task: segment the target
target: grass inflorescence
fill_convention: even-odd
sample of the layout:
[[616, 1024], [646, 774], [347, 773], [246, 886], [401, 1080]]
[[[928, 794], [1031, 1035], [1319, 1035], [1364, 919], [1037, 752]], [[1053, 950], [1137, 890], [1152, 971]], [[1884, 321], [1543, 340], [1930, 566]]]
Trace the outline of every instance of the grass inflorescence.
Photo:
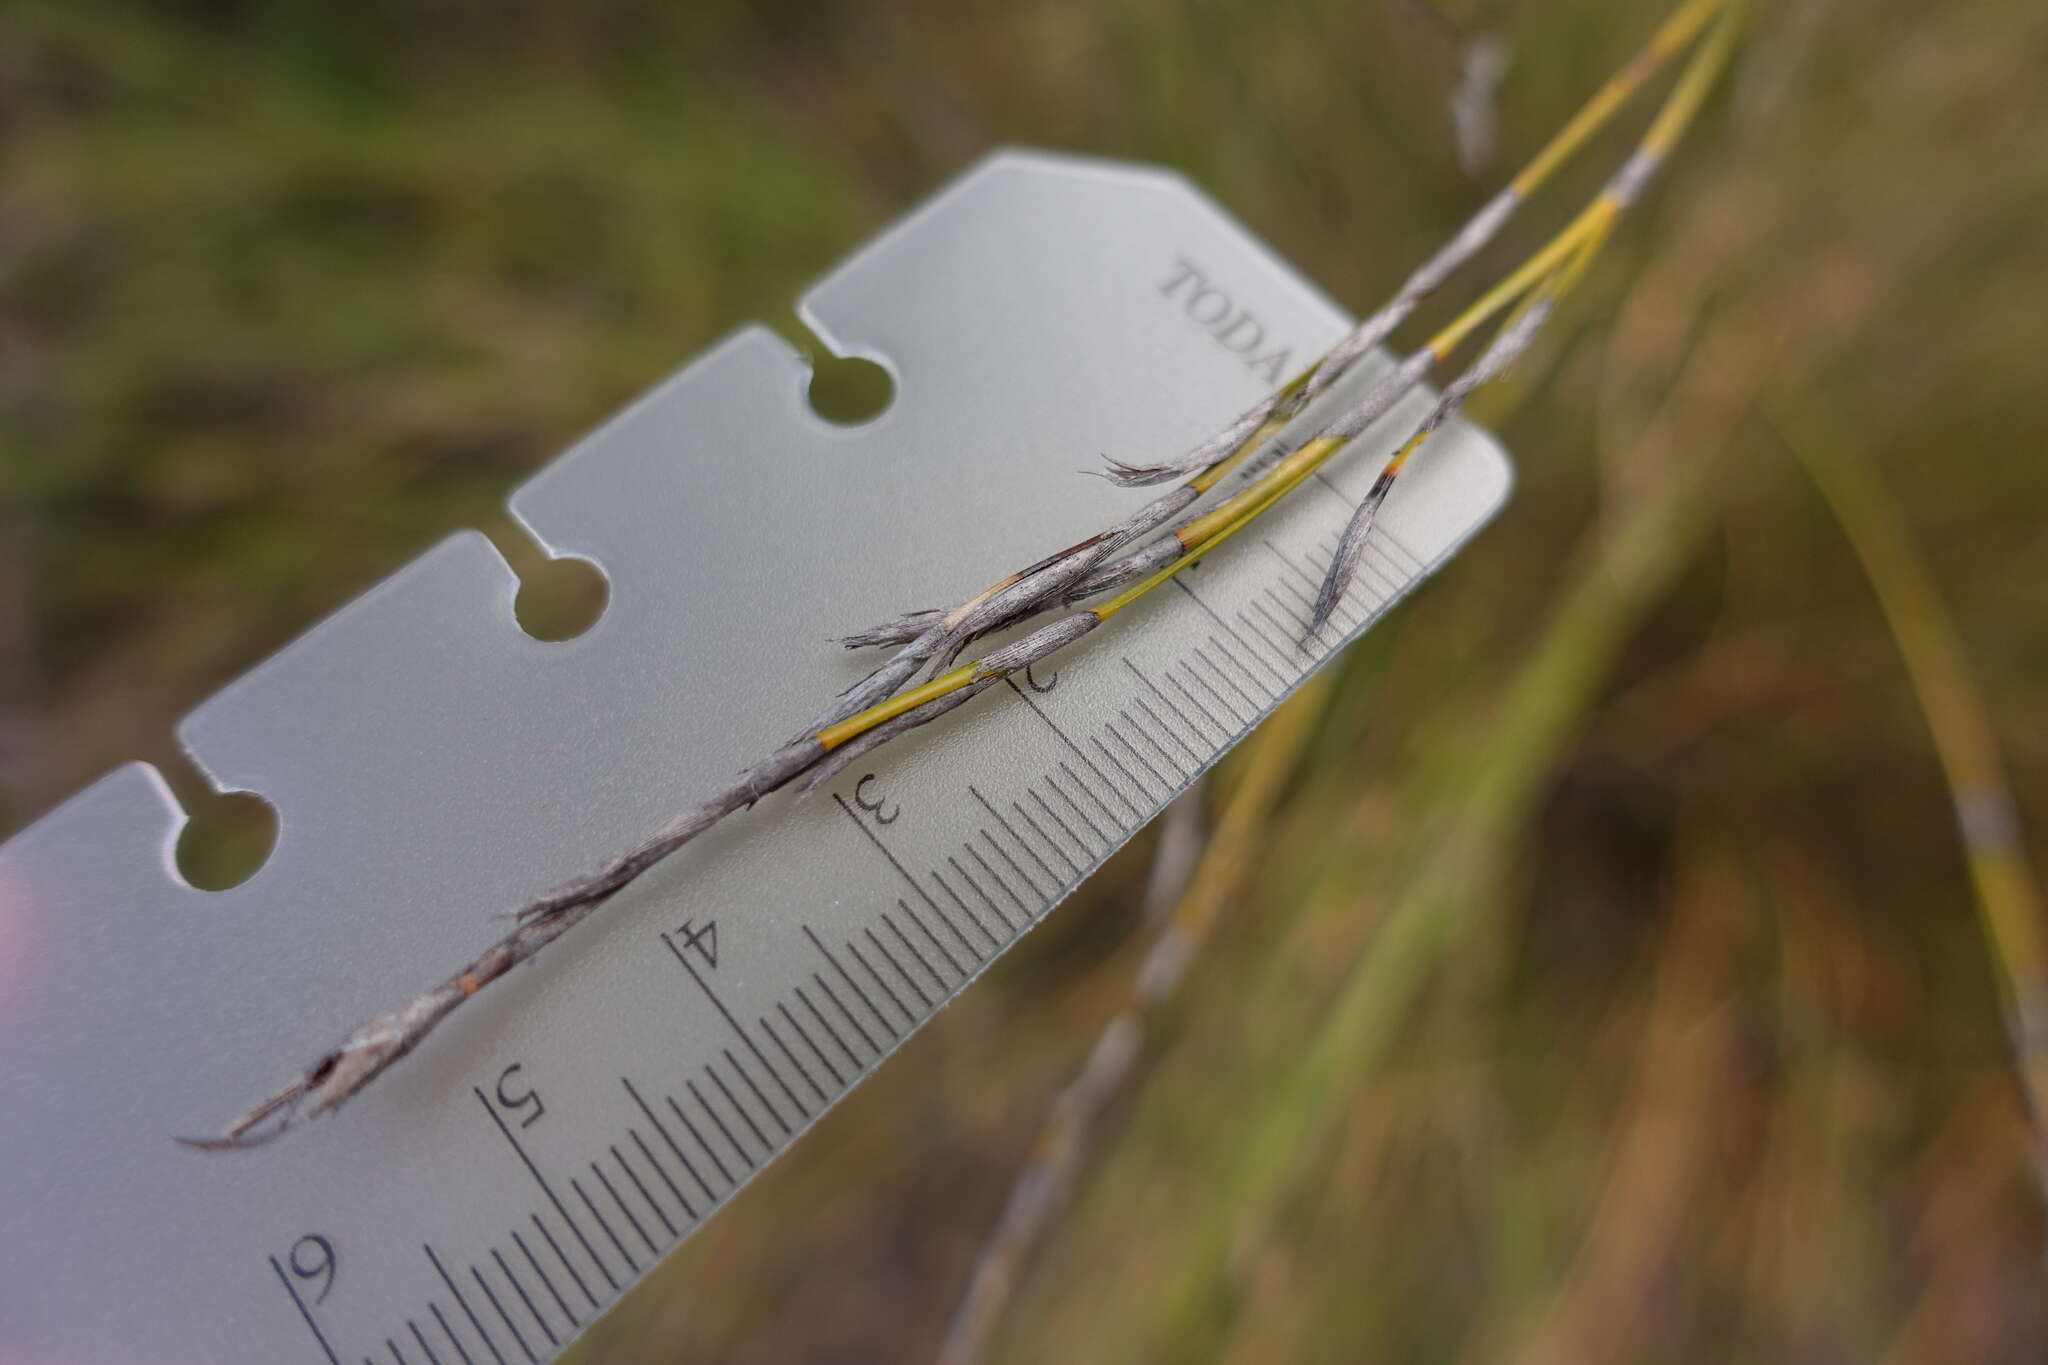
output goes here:
[[[988, 688], [1078, 642], [1239, 534], [1386, 414], [1396, 402], [1497, 314], [1507, 314], [1490, 343], [1448, 387], [1407, 443], [1388, 462], [1348, 527], [1318, 597], [1309, 633], [1320, 630], [1348, 587], [1372, 521], [1405, 464], [1477, 387], [1499, 376], [1523, 354], [1655, 176], [1728, 65], [1747, 10], [1744, 0], [1688, 0], [1622, 75], [1609, 82], [1518, 179], [1415, 274], [1392, 301], [1340, 340], [1304, 379], [1284, 385], [1195, 450], [1202, 463], [1188, 482], [1082, 541], [1009, 574], [952, 609], [897, 618], [926, 623], [871, 675], [836, 697], [809, 727], [612, 859], [516, 908], [517, 926], [437, 985], [357, 1028], [281, 1087], [230, 1121], [218, 1136], [178, 1139], [195, 1150], [234, 1152], [272, 1141], [308, 1120], [333, 1113], [419, 1045], [461, 1006], [551, 945], [654, 867], [714, 826], [802, 776], [814, 787], [883, 743], [940, 718]], [[1505, 222], [1522, 198], [1620, 106], [1621, 99], [1711, 17], [1714, 25], [1630, 158], [1572, 224], [1309, 439], [1289, 450], [1275, 428], [1336, 381]], [[974, 642], [1090, 590], [1111, 594], [957, 668], [951, 664]], [[1230, 494], [1219, 504], [1149, 541], [1151, 534], [1218, 488]], [[923, 684], [905, 686], [928, 663], [933, 673]]]

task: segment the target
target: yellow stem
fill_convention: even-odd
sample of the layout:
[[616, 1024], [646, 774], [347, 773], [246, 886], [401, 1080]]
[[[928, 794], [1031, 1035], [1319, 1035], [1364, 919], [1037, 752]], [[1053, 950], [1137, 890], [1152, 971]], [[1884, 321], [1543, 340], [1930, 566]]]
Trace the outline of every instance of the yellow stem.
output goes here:
[[1250, 487], [1201, 520], [1217, 519], [1208, 533], [1192, 546], [1183, 540], [1186, 550], [1180, 557], [1132, 587], [1092, 609], [1098, 619], [1106, 620], [1197, 562], [1255, 520], [1267, 508], [1304, 480], [1345, 441], [1333, 438], [1317, 438], [1282, 461]]
[[2048, 1137], [2048, 1053], [2041, 1049], [2048, 1040], [2048, 916], [2025, 849], [1988, 707], [1973, 675], [1965, 646], [1899, 511], [1852, 442], [1813, 403], [1780, 403], [1774, 415], [1788, 445], [1818, 487], [1865, 571], [1901, 654], [1950, 790], [1976, 899], [2012, 1029], [2019, 1067], [2041, 1141]]
[[[1604, 128], [1621, 108], [1724, 8], [1729, 0], [1690, 0], [1669, 16], [1627, 66], [1608, 80], [1509, 182], [1516, 196], [1527, 197], [1548, 181], [1555, 171]], [[1206, 493], [1284, 427], [1285, 421], [1268, 421], [1230, 454], [1188, 481], [1189, 486]], [[1439, 355], [1455, 348], [1456, 342], [1547, 272], [1547, 267], [1535, 268], [1517, 290], [1503, 286], [1464, 314], [1454, 337]], [[1298, 390], [1316, 370], [1313, 364], [1294, 378], [1281, 392], [1284, 397]], [[1554, 241], [1559, 260], [1570, 247]], [[1659, 153], [1676, 138], [1673, 134], [1655, 149]], [[1582, 219], [1598, 213], [1597, 207], [1581, 215]], [[1566, 231], [1584, 230], [1581, 222]]]
[[1671, 55], [1690, 41], [1725, 4], [1727, 0], [1692, 0], [1668, 17], [1637, 56], [1611, 78], [1511, 181], [1515, 193], [1526, 196], [1542, 185], [1557, 168], [1592, 138], [1627, 101], [1662, 67]]
[[1668, 154], [1690, 127], [1730, 61], [1747, 19], [1748, 0], [1736, 0], [1725, 9], [1708, 40], [1691, 61], [1642, 140], [1638, 154], [1661, 158]]
[[[1239, 467], [1268, 441], [1286, 426], [1288, 420], [1272, 418], [1266, 421], [1229, 455], [1211, 465], [1187, 481], [1187, 486], [1204, 494]], [[1300, 377], [1304, 381], [1313, 371], [1313, 367]], [[1298, 386], [1298, 382], [1289, 386], [1290, 391]]]
[[1482, 325], [1556, 271], [1589, 235], [1602, 232], [1619, 214], [1619, 205], [1605, 192], [1588, 205], [1576, 218], [1511, 274], [1455, 318], [1425, 345], [1439, 363]]
[[979, 662], [960, 666], [919, 686], [905, 691], [818, 732], [815, 737], [828, 752], [846, 742], [918, 706], [949, 694], [975, 681], [980, 671]]
[[[1426, 348], [1439, 362], [1481, 325], [1510, 305], [1528, 306], [1538, 288], [1556, 298], [1575, 284], [1606, 242], [1626, 205], [1609, 190], [1601, 192], [1565, 229], [1428, 342]], [[1108, 619], [1225, 543], [1349, 443], [1346, 439], [1322, 437], [1306, 443], [1244, 489], [1175, 533], [1184, 547], [1184, 555], [1091, 611], [1100, 621]], [[1667, 22], [1666, 30], [1687, 35], [1718, 10], [1722, 20], [1696, 55], [1637, 147], [1637, 156], [1663, 157], [1690, 126], [1731, 55], [1746, 5], [1743, 0], [1697, 0]], [[985, 675], [978, 661], [960, 667], [820, 731], [816, 738], [828, 751], [920, 705], [960, 690]], [[1251, 455], [1280, 424], [1269, 422], [1230, 455], [1198, 477], [1204, 490]], [[1421, 444], [1420, 433], [1395, 455], [1395, 468]], [[1289, 383], [1288, 392], [1306, 382], [1308, 371]]]

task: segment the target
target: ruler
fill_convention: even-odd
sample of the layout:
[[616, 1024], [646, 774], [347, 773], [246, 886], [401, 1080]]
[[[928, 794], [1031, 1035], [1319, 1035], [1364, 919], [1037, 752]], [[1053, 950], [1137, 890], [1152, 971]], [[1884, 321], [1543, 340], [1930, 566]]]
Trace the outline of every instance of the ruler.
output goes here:
[[0, 1359], [12, 1362], [215, 1361], [527, 1365], [552, 1358], [1319, 666], [1455, 550], [1506, 498], [1511, 476], [1499, 448], [1469, 425], [1449, 428], [1399, 486], [1328, 638], [1303, 643], [1305, 615], [1333, 539], [1422, 395], [1249, 534], [1075, 649], [801, 798], [775, 797], [685, 849], [532, 966], [482, 995], [343, 1112], [254, 1153], [205, 1157], [171, 1139], [211, 1130], [358, 1023], [441, 974], [502, 931], [489, 917], [607, 856], [792, 731], [867, 666], [827, 640], [904, 608], [949, 602], [1147, 498], [1073, 473], [1099, 457], [1177, 453], [1308, 362], [1349, 324], [1344, 314], [1182, 179], [1147, 169], [1008, 151], [986, 159], [836, 268], [802, 298], [801, 313], [830, 348], [885, 365], [897, 392], [874, 422], [840, 428], [810, 412], [802, 357], [759, 326], [729, 336], [530, 479], [509, 506], [551, 553], [588, 559], [610, 583], [605, 615], [577, 640], [543, 644], [517, 628], [514, 577], [481, 534], [455, 534], [190, 714], [178, 738], [221, 789], [256, 791], [280, 812], [275, 851], [242, 887], [210, 894], [183, 885], [171, 861], [182, 812], [149, 766], [120, 768], [0, 848]]

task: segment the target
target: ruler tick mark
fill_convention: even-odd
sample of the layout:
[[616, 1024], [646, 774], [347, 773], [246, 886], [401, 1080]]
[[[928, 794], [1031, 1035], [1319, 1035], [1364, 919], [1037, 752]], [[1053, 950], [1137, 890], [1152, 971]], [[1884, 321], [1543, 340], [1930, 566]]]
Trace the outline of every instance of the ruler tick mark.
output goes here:
[[1195, 670], [1192, 664], [1183, 659], [1182, 667], [1218, 704], [1236, 720], [1240, 728], [1248, 726], [1258, 714], [1258, 707], [1230, 678], [1226, 672], [1198, 646], [1191, 646], [1191, 652], [1216, 678], [1237, 695], [1249, 707], [1249, 712], [1240, 712], [1235, 705], [1229, 702]]
[[1128, 809], [1133, 817], [1142, 820], [1146, 818], [1145, 812], [1114, 786], [1088, 756], [1078, 743], [1056, 724], [1044, 710], [1011, 679], [1006, 678], [1005, 682], [1026, 704], [1085, 765], [1096, 771], [1098, 776]]
[[[1126, 656], [1122, 660], [1132, 673], [1161, 703], [1179, 719], [1184, 730], [1198, 739], [1204, 738], [1201, 731], [1184, 711], [1169, 698], [1154, 682]], [[1140, 696], [1138, 701], [1154, 718], [1195, 760], [1199, 768], [1206, 760], [1184, 735], [1172, 729]]]
[[[1116, 739], [1136, 762], [1150, 774], [1162, 793], [1170, 793], [1174, 784], [1163, 775], [1116, 725], [1113, 719], [1104, 723], [1103, 728], [1112, 738]], [[1127, 712], [1120, 709], [1118, 713], [1133, 729], [1137, 728]]]
[[[1032, 917], [1032, 911], [1009, 883], [992, 866], [971, 842], [964, 845], [965, 850], [993, 883], [1003, 890], [1006, 896], [1020, 912], [1027, 923]], [[1002, 856], [1002, 851], [985, 827], [977, 826], [977, 830], [998, 854]]]
[[842, 798], [836, 792], [833, 798], [843, 813], [847, 815], [912, 889], [943, 922], [946, 918], [937, 903], [924, 888], [909, 872], [868, 825], [857, 817]]
[[505, 1365], [503, 1357], [462, 1294], [459, 1288], [440, 1261], [430, 1245], [423, 1244], [423, 1249], [437, 1272], [485, 1346], [499, 1365]]
[[[1367, 582], [1381, 581], [1380, 593], [1383, 599], [1389, 595], [1399, 595], [1413, 574], [1403, 569], [1400, 562], [1387, 547], [1392, 538], [1380, 527], [1376, 527], [1360, 560], [1361, 572], [1368, 575]], [[1325, 557], [1334, 559], [1340, 542], [1337, 535], [1331, 534], [1318, 544]]]
[[[1147, 743], [1159, 757], [1159, 761], [1174, 770], [1174, 774], [1180, 778], [1180, 782], [1166, 776], [1152, 765], [1143, 752], [1128, 741], [1124, 741], [1124, 747], [1138, 754], [1140, 763], [1145, 763], [1145, 771], [1155, 778], [1159, 778], [1159, 786], [1163, 786], [1168, 794], [1173, 794], [1180, 784], [1193, 776], [1165, 747], [1141, 724], [1137, 721], [1137, 717], [1119, 707], [1117, 714], [1122, 717], [1132, 733]], [[1120, 735], [1113, 724], [1107, 728], [1111, 735]], [[1142, 707], [1146, 698], [1137, 698]]]
[[1052, 840], [1022, 806], [1020, 802], [1012, 801], [1012, 810], [1027, 826], [1031, 828], [1048, 850], [1065, 862], [1076, 878], [1080, 877], [1080, 868], [1059, 844]]
[[881, 1051], [860, 1021], [837, 995], [820, 973], [813, 971], [812, 978], [814, 983], [834, 1005], [871, 1051], [879, 1058]]
[[563, 1316], [573, 1328], [580, 1326], [580, 1322], [534, 1254], [522, 1238], [518, 1230], [514, 1229], [510, 1234], [515, 1244], [531, 1265], [536, 1275], [555, 1301]]
[[[905, 951], [918, 962], [939, 990], [943, 993], [946, 987], [942, 977], [903, 931], [884, 911], [879, 917], [901, 943]], [[933, 1003], [927, 997], [927, 1005]], [[908, 914], [906, 906], [903, 913]]]
[[338, 1358], [309, 1309], [288, 1277], [278, 1259], [273, 1255], [269, 1259], [274, 1271], [331, 1365], [338, 1365]]
[[[1272, 674], [1282, 691], [1293, 684], [1285, 675], [1252, 651], [1244, 637], [1181, 578], [1169, 580], [1193, 601], [1228, 635], [1235, 639]], [[1252, 676], [1249, 669], [1229, 651], [1225, 650], [1226, 655], [1232, 658], [1246, 674], [1248, 679]], [[1222, 650], [1221, 641], [1211, 639]]]
[[1336, 498], [1340, 505], [1349, 513], [1354, 510], [1353, 505], [1356, 500], [1344, 493], [1328, 476], [1324, 471], [1319, 469], [1312, 472], [1312, 477]]
[[472, 1087], [472, 1092], [540, 1187], [544, 1195], [562, 1218], [591, 1261], [616, 1293], [620, 1287], [610, 1270], [598, 1256], [589, 1240], [507, 1125], [497, 1109], [479, 1088]]
[[[870, 942], [872, 949], [893, 967], [904, 983], [921, 1001], [928, 1013], [934, 1003], [918, 981], [903, 967], [899, 959], [890, 953], [882, 941], [871, 928], [864, 926], [862, 932]], [[887, 923], [887, 917], [883, 914], [882, 919]]]
[[[680, 1235], [677, 1228], [637, 1172], [623, 1156], [615, 1144], [610, 1149], [612, 1156], [633, 1186], [664, 1228], [672, 1241]], [[639, 1147], [652, 1163], [652, 1158], [643, 1141]], [[638, 1135], [628, 1127], [628, 1133], [638, 1142]]]
[[474, 1362], [437, 1304], [430, 1300], [428, 1306], [433, 1315], [455, 1348], [464, 1365], [474, 1365]]
[[[1275, 637], [1258, 627], [1241, 609], [1233, 613], [1239, 622], [1244, 626], [1247, 636], [1261, 644], [1284, 664], [1291, 662], [1292, 648], [1285, 641], [1284, 634], [1279, 637], [1284, 643], [1275, 643]], [[1283, 674], [1282, 690], [1286, 687]]]
[[[696, 1168], [629, 1079], [621, 1076], [621, 1084], [646, 1116], [657, 1133], [701, 1192], [708, 1206], [716, 1203], [716, 1198]], [[678, 1200], [693, 1219], [702, 1217], [678, 1191]]]
[[1149, 799], [1154, 799], [1153, 795], [1145, 785], [1140, 782], [1130, 768], [1121, 761], [1103, 742], [1100, 737], [1091, 735], [1090, 740], [1114, 768], [1121, 773], [1134, 789]]
[[[707, 1062], [702, 1068], [704, 1074], [724, 1097], [746, 1127], [760, 1144], [765, 1153], [772, 1153], [773, 1147], [749, 1112], [744, 1109], [737, 1097], [712, 1064]], [[750, 1155], [747, 1160], [751, 1168], [755, 1165]]]
[[[1292, 602], [1294, 612], [1314, 612], [1316, 599], [1309, 595], [1309, 591], [1288, 577], [1281, 576], [1277, 581], [1288, 590], [1288, 597]], [[1331, 614], [1331, 620], [1342, 620], [1350, 613], [1341, 599]]]
[[1191, 770], [1173, 756], [1171, 752], [1157, 742], [1152, 733], [1143, 729], [1125, 712], [1126, 718], [1132, 720], [1132, 728], [1142, 733], [1160, 754], [1162, 759], [1178, 772], [1183, 784], [1191, 780], [1195, 772], [1200, 770], [1202, 759], [1181, 734], [1170, 726], [1142, 694], [1134, 694], [1132, 699], [1152, 722], [1153, 730], [1172, 739], [1194, 757], [1195, 767]]
[[[1117, 816], [1113, 813], [1097, 791], [1080, 777], [1065, 760], [1061, 759], [1058, 763], [1060, 770], [1066, 774], [1077, 789], [1086, 794], [1113, 827], [1120, 823]], [[1106, 784], [1107, 778], [1101, 780]]]
[[1105, 853], [1114, 843], [1092, 819], [1078, 801], [1048, 774], [1044, 780], [1049, 789], [1060, 796], [1083, 826], [1089, 829]]
[[[1298, 642], [1304, 642], [1313, 637], [1318, 643], [1324, 643], [1319, 635], [1312, 636], [1309, 628], [1311, 618], [1303, 613], [1302, 609], [1284, 600], [1274, 588], [1268, 587], [1262, 589], [1262, 595], [1272, 608], [1271, 613], [1265, 613], [1265, 607], [1260, 608], [1278, 628], [1289, 626], [1296, 628], [1293, 633]], [[1332, 621], [1338, 620], [1333, 611]], [[1259, 605], [1255, 598], [1254, 606]]]
[[1387, 548], [1385, 542], [1388, 538], [1376, 534], [1368, 544], [1368, 553], [1361, 558], [1361, 566], [1365, 573], [1365, 580], [1369, 592], [1376, 596], [1380, 605], [1402, 594], [1412, 582], [1412, 572], [1403, 569], [1400, 563]]
[[[1293, 636], [1293, 646], [1296, 651], [1312, 658], [1320, 657], [1316, 646], [1321, 646], [1321, 653], [1327, 653], [1331, 645], [1319, 637], [1311, 637], [1307, 631], [1307, 621], [1299, 621], [1301, 632]], [[1286, 627], [1256, 595], [1251, 602], [1252, 608], [1284, 639], [1290, 634]]]
[[1005, 915], [994, 901], [966, 871], [955, 857], [948, 855], [947, 861], [964, 883], [969, 886], [989, 909], [990, 913], [1011, 931], [1013, 938], [1018, 926]]
[[[732, 1070], [740, 1079], [748, 1091], [786, 1137], [792, 1136], [792, 1130], [769, 1100], [748, 1071], [728, 1049], [721, 1049], [721, 1053], [727, 1061]], [[797, 1105], [798, 1113], [802, 1116], [805, 1112], [801, 1105]], [[792, 1094], [791, 1103], [796, 1103]], [[768, 1145], [764, 1136], [764, 1146]]]
[[[796, 996], [846, 1055], [857, 1078], [862, 1068], [862, 1063], [855, 1055], [845, 1040], [804, 993], [799, 985], [794, 988]], [[817, 975], [814, 971], [813, 978], [817, 981]]]
[[[968, 975], [967, 971], [923, 921], [914, 914], [908, 904], [899, 898], [898, 903], [901, 913], [919, 928], [936, 952], [948, 962], [955, 974], [964, 982]], [[944, 989], [944, 981], [939, 983]]]
[[430, 1365], [442, 1365], [440, 1359], [428, 1343], [416, 1322], [411, 1319], [407, 1319], [407, 1325]]
[[[1194, 651], [1210, 668], [1219, 680], [1242, 700], [1249, 709], [1251, 718], [1258, 716], [1262, 705], [1245, 691], [1232, 676], [1197, 646]], [[1256, 678], [1237, 656], [1225, 647], [1218, 636], [1211, 634], [1206, 637], [1219, 656], [1227, 658], [1254, 688], [1261, 686]], [[1246, 723], [1252, 723], [1248, 717]]]
[[[721, 999], [665, 931], [660, 936], [662, 940], [735, 1034], [789, 1099], [800, 1115], [806, 1111], [762, 1052]], [[774, 1108], [756, 1088], [755, 1093], [766, 1110], [787, 1136], [791, 1131]], [[736, 1061], [733, 1066], [752, 1089], [753, 1083]]]
[[[1051, 870], [1021, 837], [1008, 821], [972, 783], [967, 789], [997, 823], [1001, 825], [1022, 850], [1037, 863], [1056, 887], [1059, 881]], [[1029, 876], [984, 828], [983, 834], [992, 848], [1012, 867], [1040, 901], [1046, 900], [1046, 892]]]
[[1293, 559], [1288, 556], [1269, 538], [1262, 538], [1260, 543], [1286, 567], [1296, 579], [1300, 580], [1303, 587], [1313, 589], [1318, 586], [1310, 576]]
[[787, 1024], [806, 1044], [817, 1058], [821, 1066], [839, 1088], [844, 1089], [845, 1081], [824, 1051], [819, 1047], [790, 1011], [785, 1003], [777, 1002], [777, 1009], [783, 1016]]
[[[1260, 542], [1291, 572], [1292, 577], [1283, 576], [1279, 581], [1288, 586], [1303, 607], [1312, 609], [1314, 604], [1313, 593], [1320, 592], [1320, 584], [1312, 578], [1270, 540]], [[1340, 619], [1347, 616], [1351, 619], [1347, 630], [1356, 629], [1362, 620], [1351, 606], [1348, 591], [1333, 615]]]
[[793, 1052], [772, 1027], [771, 1023], [764, 1015], [757, 1019], [759, 1029], [767, 1035], [800, 1078], [814, 1094], [820, 1103], [829, 1103], [828, 1097]]
[[[1426, 569], [1425, 562], [1395, 536], [1383, 528], [1376, 528], [1379, 533], [1373, 538], [1380, 543], [1379, 550], [1389, 565], [1393, 567], [1397, 579], [1405, 584], [1411, 582]], [[1394, 555], [1398, 549], [1400, 558]]]
[[918, 1017], [904, 1005], [901, 999], [885, 979], [859, 950], [857, 944], [849, 939], [843, 944], [846, 950], [863, 969], [886, 998], [888, 998], [909, 1024], [915, 1026]]
[[[1235, 732], [1208, 706], [1197, 698], [1170, 667], [1166, 673], [1166, 680], [1182, 697], [1193, 712], [1202, 716], [1216, 735], [1219, 743], [1227, 743]], [[1183, 671], [1190, 671], [1184, 659], [1176, 662]]]
[[[693, 1079], [685, 1079], [685, 1087], [696, 1100], [701, 1109], [751, 1171], [755, 1166], [750, 1154], [737, 1140], [718, 1113], [711, 1107]], [[713, 1152], [713, 1161], [730, 1182], [732, 1178]]]
[[[1000, 949], [1002, 943], [973, 912], [945, 880], [934, 869], [932, 876], [933, 880], [956, 906], [964, 917], [978, 929], [994, 948]], [[987, 961], [986, 957], [977, 951], [976, 956], [978, 961]]]
[[596, 1161], [592, 1160], [588, 1163], [591, 1173], [602, 1186], [629, 1226], [633, 1229], [652, 1256], [659, 1256], [660, 1250], [639, 1219], [623, 1199], [617, 1188]]
[[477, 1284], [510, 1333], [514, 1341], [531, 1365], [537, 1365], [537, 1359], [521, 1334], [478, 1269], [472, 1264], [470, 1270]]
[[559, 1341], [549, 1324], [537, 1309], [521, 1283], [516, 1277], [498, 1249], [494, 1247], [490, 1253], [504, 1277], [508, 1281], [539, 1327], [551, 1346], [559, 1347]]
[[834, 969], [856, 997], [860, 999], [877, 1021], [893, 1038], [900, 1035], [887, 1016], [877, 1007], [872, 999], [809, 926], [805, 924], [803, 931], [813, 945]]
[[[600, 1306], [597, 1298], [590, 1290], [582, 1277], [536, 1212], [529, 1215], [535, 1228], [548, 1244], [572, 1281], [594, 1310]], [[572, 1322], [576, 1321], [575, 1314], [569, 1313]]]
[[[1081, 839], [1074, 830], [1058, 813], [1036, 786], [1029, 786], [1025, 789], [1050, 822], [1060, 828], [1074, 848], [1079, 852], [1084, 863], [1092, 861], [1095, 855], [1093, 848]], [[1082, 875], [1082, 869], [1076, 866], [1076, 876]]]
[[[611, 1242], [631, 1272], [637, 1274], [639, 1270], [637, 1262], [586, 1192], [577, 1178], [572, 1176], [568, 1179], [572, 1189], [582, 1201], [600, 1228]], [[595, 1170], [594, 1162], [591, 1168]]]
[[[677, 1119], [696, 1142], [730, 1189], [733, 1184], [733, 1178], [716, 1151], [682, 1110], [673, 1096], [665, 1093], [664, 1098]], [[705, 1186], [706, 1199], [715, 1202], [717, 1197]], [[703, 1184], [700, 1176], [698, 1183]]]
[[[970, 959], [978, 963], [982, 960], [981, 954], [953, 917], [944, 913], [942, 909], [934, 905], [932, 911], [934, 915], [962, 945]], [[899, 900], [899, 905], [903, 905], [908, 914], [907, 903]], [[953, 897], [949, 887], [944, 887], [949, 897]]]

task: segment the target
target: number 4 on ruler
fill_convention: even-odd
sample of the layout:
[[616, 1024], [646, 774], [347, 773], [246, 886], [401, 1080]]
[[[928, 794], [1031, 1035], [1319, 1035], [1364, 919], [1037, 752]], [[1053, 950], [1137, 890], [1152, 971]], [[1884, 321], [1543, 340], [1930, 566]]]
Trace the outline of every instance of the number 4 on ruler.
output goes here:
[[700, 928], [693, 919], [684, 923], [677, 931], [684, 949], [695, 951], [708, 968], [715, 969], [718, 964], [718, 949], [717, 926], [715, 921], [708, 921]]

